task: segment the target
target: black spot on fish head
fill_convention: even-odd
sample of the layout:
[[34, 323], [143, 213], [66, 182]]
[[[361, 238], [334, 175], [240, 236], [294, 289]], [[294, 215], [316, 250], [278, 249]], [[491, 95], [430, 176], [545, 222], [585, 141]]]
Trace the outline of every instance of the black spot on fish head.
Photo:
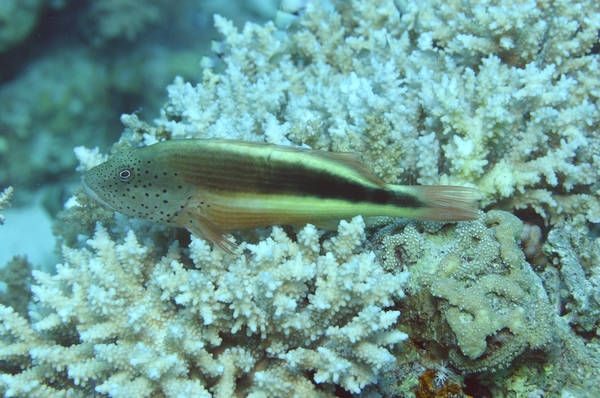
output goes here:
[[[168, 221], [172, 225], [171, 216], [185, 204], [193, 188], [185, 184], [178, 175], [176, 171], [170, 170], [166, 172], [167, 166], [158, 159], [154, 158], [154, 152], [145, 148], [136, 150], [128, 148], [116, 153], [105, 162], [87, 172], [83, 182], [84, 189], [89, 196], [108, 207], [129, 216], [145, 219], [152, 222], [164, 223]], [[160, 216], [160, 212], [166, 216]]]
[[91, 169], [84, 175], [83, 184], [84, 191], [93, 199], [106, 206], [116, 211], [129, 215], [138, 215], [136, 207], [131, 204], [137, 200], [141, 193], [139, 189], [134, 188], [139, 172], [139, 165], [141, 162], [136, 155], [136, 150], [129, 148], [123, 148], [113, 155], [105, 162]]

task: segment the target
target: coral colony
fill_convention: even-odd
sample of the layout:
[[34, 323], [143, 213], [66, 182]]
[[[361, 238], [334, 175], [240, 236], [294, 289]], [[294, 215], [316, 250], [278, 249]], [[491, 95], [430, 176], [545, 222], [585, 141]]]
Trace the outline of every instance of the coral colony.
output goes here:
[[[595, 1], [494, 1], [468, 2], [380, 0], [360, 1], [321, 1], [285, 2], [276, 23], [247, 24], [240, 30], [217, 14], [214, 19], [222, 40], [214, 44], [215, 55], [204, 59], [202, 80], [197, 84], [175, 77], [160, 117], [151, 124], [131, 114], [120, 117], [126, 127], [116, 147], [141, 147], [176, 138], [224, 138], [358, 154], [384, 181], [394, 184], [453, 185], [479, 188], [481, 210], [478, 220], [447, 224], [396, 219], [369, 219], [358, 216], [338, 223], [336, 231], [326, 231], [311, 225], [270, 227], [235, 233], [238, 246], [227, 252], [188, 232], [113, 213], [79, 192], [69, 200], [56, 229], [63, 244], [62, 259], [54, 274], [33, 270], [30, 289], [21, 288], [22, 296], [32, 294], [28, 308], [5, 299], [0, 311], [2, 325], [0, 390], [7, 397], [233, 397], [331, 397], [347, 394], [388, 397], [479, 396], [589, 396], [589, 389], [600, 382], [598, 330], [600, 313], [600, 242], [591, 231], [600, 220], [598, 173], [600, 167], [598, 33], [600, 26], [600, 5]], [[75, 149], [82, 170], [88, 170], [107, 159], [97, 150]]]

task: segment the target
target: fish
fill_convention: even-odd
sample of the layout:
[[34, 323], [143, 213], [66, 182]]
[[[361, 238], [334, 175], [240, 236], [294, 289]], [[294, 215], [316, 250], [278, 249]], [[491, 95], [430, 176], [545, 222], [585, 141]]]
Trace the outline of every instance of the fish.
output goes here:
[[199, 237], [210, 241], [229, 253], [236, 246], [230, 237], [231, 232], [275, 225], [303, 226], [309, 223], [321, 228], [334, 229], [341, 220], [360, 215], [364, 217], [402, 217], [429, 221], [452, 222], [475, 220], [478, 216], [479, 192], [477, 188], [458, 186], [416, 186], [387, 184], [353, 153], [331, 152], [263, 143], [220, 139], [181, 139], [165, 141], [141, 148], [125, 147], [117, 151], [105, 161], [84, 173], [82, 185], [85, 193], [100, 204], [126, 215], [169, 226], [185, 228]]

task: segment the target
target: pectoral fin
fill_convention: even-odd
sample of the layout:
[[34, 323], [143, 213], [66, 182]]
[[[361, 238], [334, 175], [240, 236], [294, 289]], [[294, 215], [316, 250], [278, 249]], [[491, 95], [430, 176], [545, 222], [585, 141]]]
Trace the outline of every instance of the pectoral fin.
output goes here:
[[179, 219], [182, 221], [180, 225], [188, 229], [192, 233], [201, 238], [212, 242], [224, 251], [233, 255], [233, 250], [238, 246], [231, 240], [233, 236], [225, 231], [216, 224], [208, 220], [204, 217], [200, 215], [186, 212], [186, 216], [183, 216]]

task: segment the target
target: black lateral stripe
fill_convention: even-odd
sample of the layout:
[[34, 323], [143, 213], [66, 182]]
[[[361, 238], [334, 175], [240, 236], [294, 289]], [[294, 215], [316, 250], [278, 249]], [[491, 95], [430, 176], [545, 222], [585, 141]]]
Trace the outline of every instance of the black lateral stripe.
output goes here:
[[[386, 189], [369, 186], [333, 173], [326, 170], [316, 170], [305, 165], [282, 161], [275, 161], [265, 158], [226, 152], [213, 152], [204, 151], [191, 155], [181, 154], [176, 161], [178, 170], [181, 170], [182, 176], [192, 184], [216, 191], [239, 192], [254, 192], [262, 194], [277, 194], [295, 196], [307, 196], [325, 199], [335, 199], [353, 202], [365, 202], [377, 204], [392, 204], [398, 206], [414, 208], [423, 207], [422, 203], [412, 196]], [[196, 156], [203, 156], [206, 161], [198, 162]]]

